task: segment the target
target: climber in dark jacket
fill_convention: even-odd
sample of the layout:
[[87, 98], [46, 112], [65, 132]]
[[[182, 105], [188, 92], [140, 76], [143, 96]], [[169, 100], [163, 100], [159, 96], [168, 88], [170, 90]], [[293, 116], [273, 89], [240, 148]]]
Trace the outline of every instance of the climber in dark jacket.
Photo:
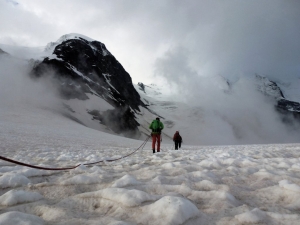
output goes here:
[[160, 147], [161, 135], [161, 131], [164, 127], [163, 123], [162, 123], [158, 117], [154, 120], [153, 120], [149, 127], [152, 131], [151, 133], [152, 139], [152, 149], [154, 154], [155, 152], [155, 144], [157, 141], [157, 152], [160, 152]]
[[175, 144], [175, 150], [178, 150], [178, 146], [180, 150], [181, 147], [182, 137], [180, 136], [179, 131], [176, 131], [173, 137], [173, 140]]

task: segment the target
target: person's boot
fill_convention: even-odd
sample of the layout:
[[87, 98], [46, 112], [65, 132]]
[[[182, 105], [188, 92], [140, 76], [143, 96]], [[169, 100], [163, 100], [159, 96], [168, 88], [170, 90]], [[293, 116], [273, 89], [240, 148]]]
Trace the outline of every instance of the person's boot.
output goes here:
[[153, 149], [153, 155], [155, 153], [155, 149]]

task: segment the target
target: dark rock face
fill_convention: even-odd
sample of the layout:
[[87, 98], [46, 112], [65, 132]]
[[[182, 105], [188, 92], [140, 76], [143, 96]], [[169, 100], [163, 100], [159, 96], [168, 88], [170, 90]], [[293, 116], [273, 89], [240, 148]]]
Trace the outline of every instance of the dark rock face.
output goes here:
[[126, 136], [131, 137], [136, 137], [137, 134], [138, 136], [138, 132], [136, 131], [136, 127], [140, 125], [136, 122], [134, 113], [128, 108], [124, 108], [121, 110], [108, 110], [101, 114], [100, 112], [96, 110], [89, 111], [87, 112], [93, 116], [93, 120], [97, 120], [101, 122], [100, 123], [104, 124], [116, 133], [122, 133]]
[[279, 108], [293, 112], [297, 112], [300, 113], [300, 103], [292, 101], [286, 100], [287, 99], [282, 99], [278, 101], [277, 107]]
[[[89, 41], [77, 36], [75, 39], [66, 40], [56, 46], [53, 52], [52, 56], [46, 58], [41, 62], [35, 66], [32, 72], [32, 77], [36, 78], [49, 75], [54, 74], [55, 82], [59, 84], [59, 89], [62, 97], [66, 99], [73, 99], [75, 98], [83, 100], [88, 99], [87, 93], [93, 94], [102, 98], [116, 108], [105, 113], [107, 115], [102, 115], [102, 123], [105, 124], [115, 131], [122, 132], [138, 132], [137, 126], [139, 125], [134, 118], [134, 112], [139, 112], [139, 106], [145, 106], [141, 100], [139, 95], [133, 86], [132, 81], [130, 76], [112, 54], [108, 51], [103, 43], [96, 41]], [[116, 123], [120, 122], [119, 127]], [[117, 122], [110, 122], [112, 120]]]
[[56, 75], [62, 80], [71, 80], [69, 84], [62, 83], [63, 86], [62, 91], [67, 92], [65, 97], [70, 98], [75, 98], [68, 94], [70, 88], [71, 88], [71, 92], [75, 91], [73, 87], [68, 87], [68, 86], [73, 86], [72, 82], [77, 84], [77, 92], [81, 92], [84, 98], [84, 93], [91, 93], [95, 92], [116, 107], [129, 105], [133, 109], [139, 111], [138, 106], [143, 104], [140, 100], [140, 96], [133, 87], [130, 75], [126, 72], [122, 66], [106, 48], [105, 45], [99, 42], [95, 41], [90, 42], [84, 39], [80, 38], [76, 39], [67, 40], [55, 47], [53, 54], [57, 58], [45, 58], [39, 65], [34, 68], [34, 75], [38, 77], [44, 75], [48, 72], [49, 68], [54, 69]]
[[[277, 111], [286, 116], [288, 116], [298, 120], [299, 123], [300, 121], [300, 103], [292, 101], [286, 100], [287, 99], [282, 99], [278, 101], [276, 107]], [[283, 121], [290, 123], [294, 122], [290, 119], [292, 118], [283, 118]]]
[[146, 93], [145, 90], [145, 85], [143, 83], [139, 82], [138, 85], [140, 90], [141, 90], [145, 93]]
[[257, 87], [258, 90], [265, 95], [273, 97], [277, 99], [285, 98], [280, 88], [277, 84], [276, 82], [272, 81], [265, 77], [261, 76], [257, 74], [256, 73], [255, 77], [258, 82]]
[[126, 131], [125, 135], [134, 137], [136, 127], [139, 125], [134, 118], [135, 118], [133, 113], [128, 109], [123, 109], [122, 111], [110, 110], [107, 111], [103, 113], [103, 122], [108, 126], [115, 132], [118, 133], [121, 131]]
[[280, 113], [283, 117], [282, 118], [284, 122], [292, 123], [292, 118], [299, 120], [300, 118], [300, 103], [292, 101], [286, 99], [282, 91], [276, 82], [272, 81], [265, 77], [256, 74], [255, 76], [258, 81], [259, 81], [258, 86], [257, 85], [259, 91], [263, 93], [264, 95], [272, 97], [276, 99], [276, 103], [275, 107], [276, 111]]
[[279, 100], [276, 106], [275, 105], [277, 111], [280, 113], [282, 122], [283, 122], [296, 130], [298, 130], [300, 125], [300, 103], [291, 101], [284, 99], [280, 99], [282, 100]]

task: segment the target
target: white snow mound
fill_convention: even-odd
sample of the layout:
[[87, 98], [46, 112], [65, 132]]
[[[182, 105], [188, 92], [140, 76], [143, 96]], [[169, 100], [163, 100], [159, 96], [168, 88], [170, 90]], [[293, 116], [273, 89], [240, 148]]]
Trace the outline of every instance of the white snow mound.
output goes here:
[[267, 214], [259, 209], [257, 208], [256, 208], [251, 211], [240, 214], [235, 216], [235, 217], [239, 222], [244, 223], [252, 223], [250, 224], [257, 223], [263, 223], [265, 220], [267, 216]]
[[283, 180], [279, 182], [279, 186], [287, 190], [293, 191], [296, 192], [300, 192], [300, 186], [291, 182], [287, 180]]
[[128, 175], [124, 175], [123, 177], [116, 181], [114, 183], [112, 186], [113, 187], [119, 188], [132, 185], [137, 185], [141, 184], [141, 182], [137, 180], [136, 179], [136, 178], [132, 176], [127, 174]]
[[43, 225], [44, 223], [44, 221], [40, 218], [36, 216], [19, 212], [15, 211], [11, 211], [11, 212], [4, 213], [1, 215], [0, 216], [0, 224], [7, 225]]
[[201, 213], [195, 205], [188, 200], [184, 198], [172, 196], [165, 196], [160, 199], [154, 203], [148, 206], [145, 206], [145, 210], [148, 214], [142, 219], [150, 222], [148, 224], [166, 224], [173, 225], [182, 224], [190, 219], [201, 215]]
[[80, 174], [81, 175], [77, 175], [62, 182], [60, 183], [63, 185], [67, 185], [84, 184], [94, 184], [102, 182], [98, 174], [95, 175], [95, 174], [88, 175]]
[[33, 192], [29, 192], [21, 190], [11, 190], [0, 196], [0, 205], [10, 206], [22, 203], [38, 201], [38, 200], [43, 199], [43, 196], [38, 193]]
[[137, 190], [129, 190], [121, 188], [107, 188], [102, 190], [94, 192], [85, 193], [83, 194], [77, 195], [77, 197], [86, 198], [95, 198], [99, 197], [113, 201], [129, 207], [138, 206], [147, 201], [153, 201], [157, 200], [157, 197], [146, 193], [146, 192], [141, 191]]
[[1, 177], [0, 178], [0, 188], [4, 188], [15, 187], [26, 185], [31, 181], [26, 177], [22, 175], [16, 174], [5, 174]]

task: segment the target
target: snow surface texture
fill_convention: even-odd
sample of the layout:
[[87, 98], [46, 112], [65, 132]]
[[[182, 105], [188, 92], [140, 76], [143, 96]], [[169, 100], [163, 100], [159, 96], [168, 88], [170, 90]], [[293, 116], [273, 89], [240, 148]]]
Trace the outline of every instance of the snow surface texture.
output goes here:
[[[183, 150], [174, 151], [172, 145], [162, 141], [162, 153], [152, 154], [150, 142], [148, 142], [144, 149], [129, 157], [118, 161], [101, 163], [91, 166], [81, 166], [71, 171], [50, 171], [38, 170], [12, 164], [4, 161], [0, 161], [0, 224], [70, 224], [74, 225], [85, 224], [89, 225], [102, 224], [299, 224], [300, 194], [300, 144], [268, 145], [204, 146], [183, 146]], [[135, 150], [142, 142], [105, 133], [86, 127], [67, 118], [54, 111], [23, 105], [21, 110], [10, 111], [10, 106], [0, 108], [0, 131], [1, 155], [22, 162], [49, 167], [65, 167], [83, 163], [119, 157]]]

